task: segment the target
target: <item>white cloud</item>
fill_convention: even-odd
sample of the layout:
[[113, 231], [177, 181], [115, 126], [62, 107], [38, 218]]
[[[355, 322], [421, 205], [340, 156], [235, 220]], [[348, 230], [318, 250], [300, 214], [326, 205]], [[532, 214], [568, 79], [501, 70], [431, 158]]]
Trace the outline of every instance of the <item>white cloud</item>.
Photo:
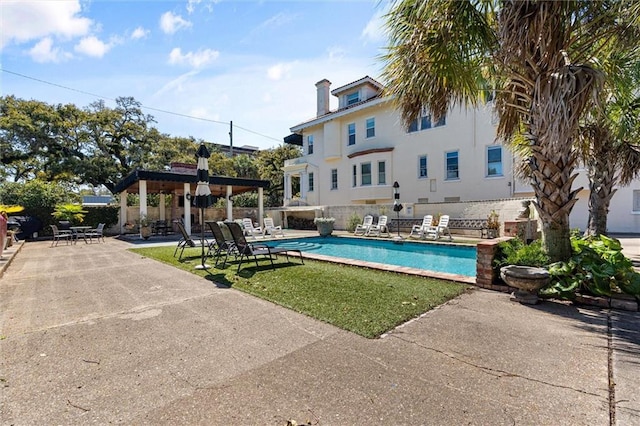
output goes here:
[[22, 1], [3, 1], [1, 6], [0, 21], [0, 49], [13, 42], [18, 44], [49, 36], [55, 36], [65, 38], [71, 38], [88, 34], [93, 22], [87, 18], [79, 16], [81, 9], [79, 1], [57, 1], [49, 0], [32, 2]]
[[187, 64], [195, 68], [201, 68], [216, 60], [219, 56], [219, 51], [212, 50], [210, 49], [200, 50], [196, 52], [188, 52], [183, 54], [180, 48], [174, 48], [169, 55], [169, 64], [176, 65], [180, 65]]
[[131, 34], [131, 39], [137, 40], [138, 39], [146, 38], [150, 32], [150, 31], [145, 29], [142, 27], [137, 27]]
[[270, 67], [269, 67], [267, 71], [267, 75], [270, 80], [281, 80], [292, 68], [292, 64], [287, 64], [281, 63]]
[[173, 34], [179, 30], [186, 28], [191, 27], [192, 23], [184, 19], [179, 15], [175, 15], [170, 11], [163, 14], [160, 19], [160, 27], [164, 33], [169, 34]]
[[90, 36], [82, 39], [80, 41], [74, 48], [75, 52], [81, 53], [85, 55], [99, 58], [103, 57], [114, 45], [111, 43], [105, 43], [94, 36]]
[[54, 48], [53, 41], [50, 37], [46, 37], [37, 43], [28, 53], [32, 60], [39, 63], [53, 62], [56, 63], [64, 60], [70, 58], [71, 55], [57, 47]]
[[378, 43], [385, 40], [387, 37], [384, 19], [384, 15], [388, 12], [385, 10], [380, 10], [374, 14], [374, 15], [369, 21], [363, 30], [361, 34], [361, 38], [367, 41]]

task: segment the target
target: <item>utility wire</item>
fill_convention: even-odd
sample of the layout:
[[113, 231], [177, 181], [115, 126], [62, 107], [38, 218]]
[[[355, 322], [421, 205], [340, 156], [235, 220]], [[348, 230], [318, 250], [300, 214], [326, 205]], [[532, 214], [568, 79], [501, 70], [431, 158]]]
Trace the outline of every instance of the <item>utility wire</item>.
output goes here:
[[[1, 71], [10, 74], [34, 81], [53, 86], [105, 100], [116, 101], [116, 99], [85, 91], [69, 87], [48, 81], [29, 76], [2, 68], [0, 68]], [[186, 118], [219, 124], [230, 125], [230, 122], [226, 122], [200, 117], [192, 116], [185, 114], [169, 111], [140, 104], [142, 108], [149, 110]], [[281, 142], [281, 140], [237, 125], [234, 123], [233, 127], [277, 142]]]

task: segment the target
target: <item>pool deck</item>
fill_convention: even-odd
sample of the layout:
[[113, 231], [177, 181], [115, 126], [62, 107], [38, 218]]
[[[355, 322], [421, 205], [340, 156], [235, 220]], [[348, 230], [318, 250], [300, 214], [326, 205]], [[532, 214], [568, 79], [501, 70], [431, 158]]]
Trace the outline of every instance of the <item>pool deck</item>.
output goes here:
[[305, 424], [329, 426], [336, 425], [625, 425], [640, 424], [640, 368], [640, 314], [547, 301], [532, 307], [513, 302], [506, 293], [475, 289], [375, 339], [366, 339], [322, 322], [201, 277], [130, 252], [128, 248], [160, 241], [134, 243], [107, 237], [107, 243], [50, 246], [48, 241], [28, 242], [12, 253], [12, 262], [0, 279], [0, 414], [1, 424], [270, 425]]

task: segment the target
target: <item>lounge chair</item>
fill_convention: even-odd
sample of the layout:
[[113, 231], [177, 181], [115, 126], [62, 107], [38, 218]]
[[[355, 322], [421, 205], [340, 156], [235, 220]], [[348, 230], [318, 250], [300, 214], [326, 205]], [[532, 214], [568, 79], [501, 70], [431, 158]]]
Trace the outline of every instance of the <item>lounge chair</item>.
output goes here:
[[273, 257], [279, 254], [285, 254], [287, 258], [287, 263], [289, 260], [289, 252], [297, 252], [299, 255], [301, 263], [304, 264], [303, 258], [300, 250], [281, 247], [274, 247], [266, 245], [256, 245], [247, 242], [243, 232], [239, 224], [235, 222], [225, 222], [233, 237], [235, 246], [240, 256], [240, 262], [237, 271], [238, 273], [244, 260], [253, 257], [256, 263], [256, 267], [258, 267], [258, 256], [264, 256], [270, 260], [272, 268], [275, 268]]
[[273, 236], [282, 235], [284, 238], [284, 233], [281, 226], [275, 226], [273, 218], [268, 218], [268, 217], [263, 220], [263, 236], [266, 236], [268, 234]]
[[[231, 254], [237, 257], [237, 251], [232, 237], [225, 224], [222, 222], [207, 221], [206, 223], [214, 236], [215, 244], [210, 244], [207, 256], [212, 256], [216, 258], [216, 262], [214, 266], [217, 266], [221, 256], [225, 255], [224, 261], [222, 267], [224, 268], [229, 255]], [[226, 230], [229, 236], [225, 235], [225, 230]]]
[[243, 218], [242, 221], [243, 226], [245, 235], [253, 237], [255, 239], [256, 236], [263, 236], [262, 229], [261, 227], [255, 227], [251, 218]]
[[432, 215], [425, 215], [421, 224], [419, 225], [413, 225], [411, 232], [409, 236], [415, 238], [425, 238], [427, 234], [428, 229], [432, 228], [432, 219], [433, 221]]
[[381, 236], [386, 233], [386, 236], [390, 236], [387, 224], [389, 218], [385, 215], [381, 215], [378, 220], [378, 224], [372, 224], [366, 234], [368, 236]]
[[50, 225], [52, 229], [53, 235], [53, 239], [51, 245], [51, 247], [53, 247], [55, 242], [55, 246], [57, 246], [60, 240], [65, 240], [68, 245], [72, 240], [73, 238], [73, 233], [69, 230], [59, 230], [57, 226], [55, 225]]
[[210, 247], [208, 240], [201, 241], [200, 239], [194, 240], [186, 231], [183, 224], [179, 221], [176, 221], [175, 223], [181, 235], [181, 238], [178, 243], [174, 252], [174, 258], [177, 253], [179, 249], [180, 251], [179, 261], [181, 260], [185, 247], [201, 247], [204, 242], [206, 248]]
[[452, 239], [448, 225], [449, 221], [449, 215], [442, 215], [439, 220], [438, 225], [431, 227], [427, 230], [427, 236], [435, 240], [439, 239], [444, 236], [445, 232], [451, 241]]
[[371, 215], [365, 215], [362, 224], [358, 224], [354, 232], [354, 235], [366, 235], [367, 232], [371, 226], [373, 222], [373, 216]]
[[105, 241], [103, 233], [103, 232], [105, 225], [105, 223], [99, 223], [97, 227], [92, 229], [87, 230], [85, 233], [85, 238], [89, 238], [89, 240], [92, 244], [92, 239], [95, 237], [99, 243], [101, 238], [103, 243]]

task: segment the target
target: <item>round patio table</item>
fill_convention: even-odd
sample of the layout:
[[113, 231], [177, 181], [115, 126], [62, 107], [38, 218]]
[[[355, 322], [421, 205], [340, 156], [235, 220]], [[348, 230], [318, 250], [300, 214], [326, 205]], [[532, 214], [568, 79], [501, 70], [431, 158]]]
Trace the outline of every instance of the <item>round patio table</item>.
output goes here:
[[93, 228], [90, 226], [71, 226], [70, 228], [72, 231], [74, 235], [74, 243], [78, 243], [77, 242], [78, 239], [81, 235], [84, 240], [84, 241], [87, 245], [88, 243], [86, 236], [86, 231], [87, 231]]

